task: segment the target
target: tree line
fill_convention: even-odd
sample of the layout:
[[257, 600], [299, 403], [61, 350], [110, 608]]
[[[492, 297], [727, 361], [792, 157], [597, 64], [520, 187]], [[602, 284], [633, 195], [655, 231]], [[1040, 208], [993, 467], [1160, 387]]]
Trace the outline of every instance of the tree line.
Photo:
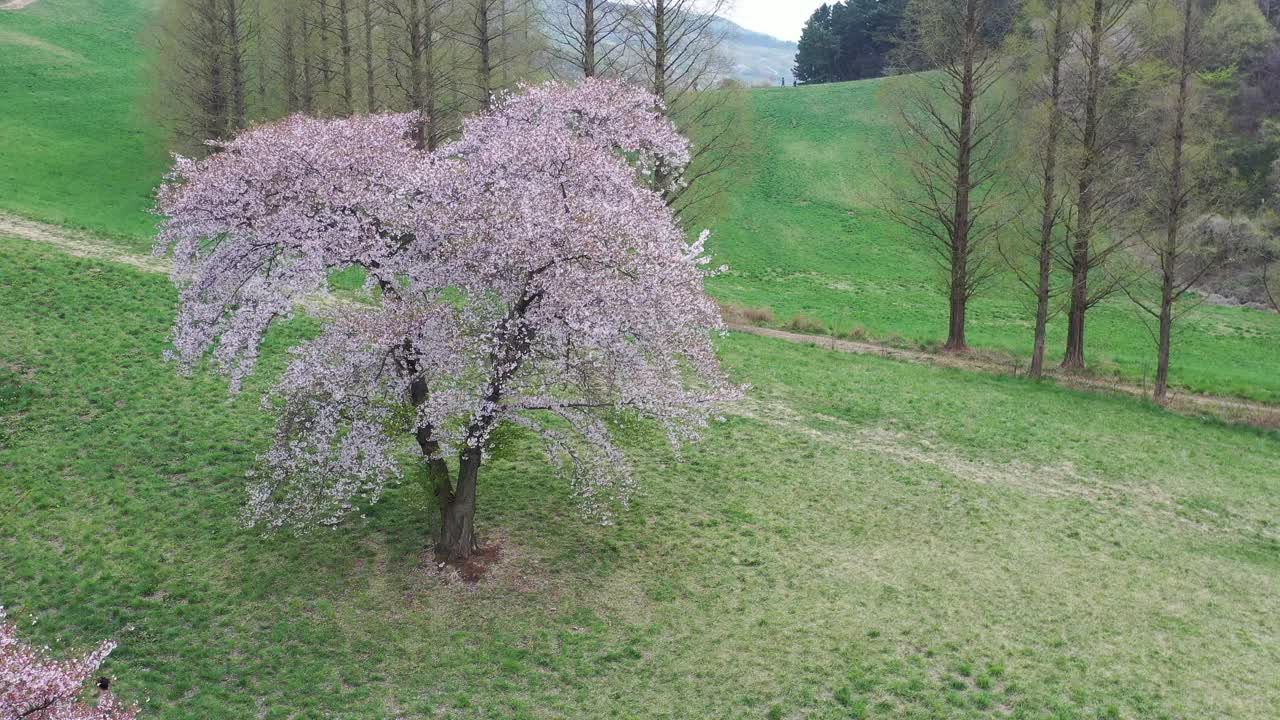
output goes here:
[[161, 6], [152, 28], [152, 112], [171, 131], [176, 149], [196, 156], [208, 151], [207, 141], [225, 141], [252, 125], [298, 113], [321, 117], [341, 117], [386, 111], [418, 113], [420, 120], [414, 131], [418, 146], [429, 150], [460, 134], [462, 118], [491, 107], [495, 97], [524, 83], [585, 77], [619, 77], [650, 91], [681, 129], [699, 138], [687, 185], [669, 190], [671, 201], [684, 210], [708, 201], [719, 192], [712, 178], [726, 165], [732, 143], [726, 102], [706, 92], [723, 78], [722, 27], [718, 22], [728, 0], [640, 0], [629, 4], [602, 0], [198, 0], [170, 0]]
[[896, 111], [904, 180], [886, 181], [892, 191], [884, 209], [932, 250], [950, 306], [946, 350], [966, 351], [969, 302], [1009, 270], [1027, 289], [1034, 308], [1032, 377], [1044, 373], [1048, 320], [1065, 314], [1068, 331], [1061, 366], [1075, 371], [1086, 367], [1088, 317], [1100, 303], [1117, 295], [1127, 297], [1148, 321], [1157, 354], [1154, 398], [1166, 399], [1175, 324], [1198, 304], [1190, 299], [1209, 275], [1235, 262], [1267, 267], [1278, 255], [1265, 238], [1280, 227], [1276, 219], [1280, 166], [1270, 145], [1275, 125], [1255, 89], [1275, 81], [1264, 69], [1280, 53], [1267, 5], [1247, 0], [1048, 0], [1016, 6], [999, 0], [907, 0], [901, 34], [891, 55], [898, 68], [922, 71], [893, 79], [885, 92]]
[[494, 95], [523, 83], [563, 77], [624, 77], [652, 91], [666, 103], [677, 103], [687, 92], [712, 85], [719, 40], [713, 22], [725, 5], [724, 0], [648, 0], [627, 4], [594, 0], [555, 0], [547, 5], [534, 0], [171, 0], [162, 6], [151, 32], [153, 47], [154, 108], [181, 141], [202, 145], [208, 139], [227, 139], [252, 123], [299, 112], [328, 118], [389, 110], [433, 110], [444, 126], [469, 112], [490, 107]]

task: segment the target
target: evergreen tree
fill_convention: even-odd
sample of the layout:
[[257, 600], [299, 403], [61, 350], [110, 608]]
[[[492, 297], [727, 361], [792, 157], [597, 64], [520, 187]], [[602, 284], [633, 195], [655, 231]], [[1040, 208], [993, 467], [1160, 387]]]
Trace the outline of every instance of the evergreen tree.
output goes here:
[[904, 0], [846, 0], [830, 5], [824, 5], [814, 12], [806, 24], [799, 45], [794, 73], [799, 80], [806, 83], [834, 82], [877, 77], [885, 74], [889, 64], [888, 58], [896, 43], [902, 21]]
[[809, 84], [829, 82], [833, 80], [833, 66], [835, 47], [831, 24], [832, 8], [824, 3], [812, 15], [803, 28], [796, 57], [796, 62], [793, 72], [798, 81]]

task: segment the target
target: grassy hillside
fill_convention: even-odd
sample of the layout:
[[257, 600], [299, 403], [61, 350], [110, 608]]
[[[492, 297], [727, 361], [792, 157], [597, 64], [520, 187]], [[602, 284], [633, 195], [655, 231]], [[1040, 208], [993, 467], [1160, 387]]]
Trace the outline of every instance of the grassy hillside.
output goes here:
[[[122, 644], [106, 668], [127, 700], [148, 700], [144, 718], [811, 718], [1236, 718], [1264, 720], [1280, 705], [1280, 450], [1276, 435], [1175, 416], [1145, 403], [733, 335], [721, 344], [726, 367], [754, 389], [702, 443], [675, 459], [660, 438], [638, 430], [628, 441], [642, 488], [633, 508], [607, 529], [577, 519], [566, 483], [552, 475], [532, 441], [518, 436], [483, 473], [479, 524], [485, 539], [503, 544], [503, 562], [478, 586], [446, 583], [423, 552], [430, 515], [416, 486], [398, 488], [357, 523], [308, 535], [263, 537], [240, 526], [244, 479], [272, 428], [255, 395], [282, 365], [284, 347], [310, 330], [304, 319], [271, 335], [260, 374], [239, 397], [208, 372], [181, 379], [161, 358], [177, 298], [166, 279], [0, 237], [0, 598], [29, 638], [64, 650], [113, 636]], [[734, 270], [713, 285], [725, 301], [813, 315], [837, 327], [929, 343], [942, 337], [944, 304], [930, 286], [927, 257], [875, 210], [875, 172], [892, 172], [885, 150], [893, 139], [877, 104], [877, 83], [756, 92], [747, 96], [754, 144], [718, 224], [715, 248]], [[135, 38], [143, 5], [122, 0], [41, 0], [21, 13], [0, 13], [0, 208], [111, 232], [133, 247], [146, 246], [148, 193], [166, 163], [156, 134], [134, 108], [142, 89]], [[1212, 308], [1182, 334], [1174, 378], [1190, 386], [1276, 399], [1276, 317]], [[1118, 303], [1095, 312], [1092, 354], [1126, 375], [1140, 374], [1150, 351], [1132, 312]], [[1006, 287], [975, 306], [973, 337], [983, 347], [1021, 352], [1030, 332], [1021, 300]]]
[[[710, 222], [716, 233], [713, 248], [733, 271], [712, 284], [712, 291], [725, 302], [770, 308], [781, 323], [800, 312], [841, 333], [861, 328], [875, 337], [928, 345], [945, 339], [946, 308], [928, 252], [877, 209], [881, 177], [895, 172], [891, 152], [895, 139], [880, 99], [880, 80], [838, 85], [752, 91], [745, 96], [743, 122], [751, 140], [749, 151], [735, 171], [723, 214]], [[0, 209], [115, 234], [132, 248], [146, 247], [154, 220], [146, 214], [152, 189], [168, 164], [161, 134], [138, 108], [146, 86], [138, 40], [148, 1], [42, 0], [22, 11], [0, 13], [0, 154]], [[1280, 317], [1241, 308], [1203, 308], [1175, 336], [1173, 383], [1192, 390], [1280, 402], [1280, 373], [1275, 372], [1280, 336]], [[1135, 308], [1118, 299], [1091, 312], [1088, 353], [1096, 371], [1138, 381], [1154, 373], [1154, 345]], [[970, 337], [974, 347], [1025, 356], [1029, 355], [1032, 311], [1021, 288], [1008, 281], [979, 298], [972, 307]], [[1050, 355], [1060, 353], [1066, 333], [1061, 317], [1051, 328]]]
[[144, 26], [144, 3], [134, 0], [41, 0], [20, 11], [0, 12], [0, 208], [39, 219], [91, 229], [131, 239], [131, 245], [145, 245], [137, 239], [150, 234], [154, 220], [146, 215], [152, 189], [168, 162], [161, 135], [138, 108], [146, 86], [137, 36]]
[[[1280, 449], [1273, 436], [1176, 417], [1139, 403], [736, 336], [726, 339], [722, 355], [735, 376], [756, 386], [751, 397], [681, 459], [671, 457], [658, 437], [631, 438], [643, 492], [615, 529], [576, 519], [567, 485], [553, 476], [531, 443], [521, 441], [484, 472], [480, 526], [504, 545], [505, 563], [478, 587], [446, 584], [423, 555], [425, 513], [412, 486], [394, 492], [362, 522], [308, 536], [263, 538], [238, 526], [244, 474], [268, 438], [269, 423], [252, 394], [229, 399], [224, 383], [205, 373], [185, 380], [160, 359], [175, 299], [166, 279], [0, 240], [0, 593], [29, 637], [64, 649], [112, 634], [123, 644], [108, 666], [125, 697], [149, 699], [147, 718], [986, 718], [1270, 718], [1280, 701]], [[281, 345], [306, 329], [295, 325], [271, 341], [260, 386], [281, 364]]]
[[[897, 139], [881, 98], [884, 80], [843, 84], [753, 91], [748, 94], [753, 145], [735, 175], [738, 180], [726, 199], [727, 212], [713, 227], [716, 233], [713, 249], [733, 270], [713, 284], [713, 291], [726, 302], [770, 308], [781, 323], [799, 312], [811, 316], [842, 333], [859, 326], [878, 338], [898, 337], [917, 344], [940, 344], [945, 340], [947, 305], [930, 252], [880, 211], [881, 179], [897, 172], [892, 154]], [[1172, 374], [1174, 384], [1197, 391], [1240, 395], [1265, 400], [1280, 400], [1280, 373], [1276, 372], [1280, 342], [1280, 316], [1241, 308], [1205, 307], [1176, 333]], [[1090, 312], [1087, 352], [1096, 369], [1137, 380], [1154, 374], [1155, 345], [1134, 307], [1121, 297]], [[1021, 285], [1006, 280], [975, 300], [970, 312], [970, 341], [973, 346], [1029, 357], [1034, 310]], [[1057, 318], [1049, 335], [1050, 358], [1060, 357], [1065, 341], [1065, 318]]]

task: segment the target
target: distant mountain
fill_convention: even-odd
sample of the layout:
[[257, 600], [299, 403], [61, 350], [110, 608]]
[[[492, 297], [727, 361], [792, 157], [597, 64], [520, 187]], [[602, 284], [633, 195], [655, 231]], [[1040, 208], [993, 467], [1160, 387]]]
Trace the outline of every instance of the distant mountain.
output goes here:
[[[748, 84], [767, 83], [777, 85], [783, 78], [792, 79], [791, 72], [797, 50], [797, 43], [779, 39], [769, 35], [749, 30], [728, 19], [720, 18], [715, 21], [713, 30], [724, 37], [720, 50], [729, 64], [725, 72], [726, 77]], [[564, 0], [541, 0], [546, 16], [560, 16], [564, 11]], [[609, 44], [623, 41], [620, 34], [605, 41]], [[561, 68], [563, 72], [568, 72], [567, 68]]]
[[718, 20], [719, 30], [724, 33], [725, 40], [722, 49], [730, 63], [729, 76], [748, 84], [763, 82], [778, 84], [782, 78], [790, 79], [797, 48], [797, 43], [778, 39], [769, 35], [748, 30], [730, 20]]

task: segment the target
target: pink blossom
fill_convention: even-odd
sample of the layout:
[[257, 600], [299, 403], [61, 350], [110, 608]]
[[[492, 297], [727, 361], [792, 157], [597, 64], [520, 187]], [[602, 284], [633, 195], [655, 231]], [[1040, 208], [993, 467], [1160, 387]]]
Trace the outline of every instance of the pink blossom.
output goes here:
[[7, 620], [4, 609], [0, 606], [0, 720], [133, 720], [138, 714], [137, 708], [119, 705], [109, 692], [102, 692], [95, 705], [81, 701], [85, 685], [116, 646], [112, 641], [103, 642], [98, 648], [78, 659], [63, 661], [51, 659], [48, 648], [37, 648], [25, 644], [18, 639], [16, 626]]
[[461, 138], [430, 153], [413, 149], [410, 114], [321, 121], [299, 116], [246, 132], [201, 162], [179, 158], [159, 198], [165, 221], [155, 250], [174, 253], [181, 303], [173, 336], [174, 356], [188, 372], [206, 356], [229, 374], [235, 388], [253, 368], [265, 330], [299, 304], [330, 294], [333, 272], [362, 267], [369, 279], [364, 301], [309, 304], [326, 322], [319, 336], [299, 346], [267, 402], [280, 413], [276, 437], [250, 487], [248, 520], [268, 527], [337, 523], [360, 502], [375, 502], [403, 473], [396, 455], [410, 438], [436, 457], [455, 456], [469, 448], [488, 448], [494, 428], [510, 422], [542, 436], [551, 459], [568, 471], [585, 511], [601, 517], [632, 489], [631, 473], [611, 431], [620, 420], [646, 418], [661, 424], [674, 446], [695, 439], [721, 403], [740, 394], [720, 370], [712, 339], [723, 328], [716, 304], [704, 293], [706, 233], [691, 244], [652, 181], [654, 166], [682, 169], [689, 161], [689, 144], [660, 112], [654, 96], [621, 83], [589, 79], [575, 86], [544, 84], [503, 100], [490, 112], [466, 121]]

